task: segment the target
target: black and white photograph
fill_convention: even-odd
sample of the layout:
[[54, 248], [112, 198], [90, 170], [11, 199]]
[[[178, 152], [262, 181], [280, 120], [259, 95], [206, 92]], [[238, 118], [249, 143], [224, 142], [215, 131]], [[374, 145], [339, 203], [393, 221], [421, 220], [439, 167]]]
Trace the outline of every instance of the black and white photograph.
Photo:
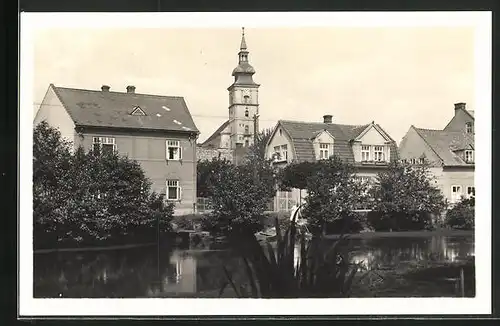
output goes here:
[[21, 13], [20, 116], [21, 201], [19, 227], [20, 315], [143, 315], [267, 315], [484, 314], [491, 310], [491, 12], [455, 12], [231, 13]]

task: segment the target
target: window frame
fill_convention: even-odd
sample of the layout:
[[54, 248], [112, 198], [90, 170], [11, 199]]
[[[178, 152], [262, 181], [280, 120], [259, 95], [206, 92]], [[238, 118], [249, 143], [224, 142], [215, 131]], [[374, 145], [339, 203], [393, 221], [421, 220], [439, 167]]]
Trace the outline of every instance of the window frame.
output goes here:
[[[362, 162], [366, 162], [370, 161], [371, 157], [371, 146], [369, 145], [361, 145], [361, 160]], [[366, 158], [365, 159], [363, 154], [365, 154]]]
[[[467, 186], [466, 189], [466, 194], [467, 198], [469, 198], [473, 196], [475, 197], [475, 186]], [[469, 190], [472, 190], [470, 193]]]
[[[454, 203], [459, 202], [462, 196], [463, 196], [462, 187], [461, 185], [452, 185], [450, 186], [451, 196], [451, 202]], [[454, 187], [455, 189], [460, 191], [453, 191]]]
[[466, 122], [465, 125], [466, 129], [466, 133], [473, 133], [473, 126], [472, 122]]
[[[182, 150], [181, 141], [178, 139], [167, 139], [165, 143], [166, 145], [166, 154], [165, 156], [167, 161], [178, 161], [182, 160]], [[178, 155], [174, 154], [174, 158], [170, 158], [170, 148], [174, 148], [178, 149], [177, 154]]]
[[[96, 150], [95, 146], [99, 144], [99, 152], [102, 153], [103, 151], [103, 145], [112, 145], [113, 149], [113, 153], [117, 151], [116, 139], [115, 137], [105, 136], [93, 136], [92, 147], [93, 150]], [[97, 142], [95, 141], [98, 140]]]
[[288, 148], [287, 144], [285, 144], [280, 146], [280, 154], [282, 158], [283, 161], [287, 161], [288, 159]]
[[[381, 162], [385, 161], [385, 159], [384, 146], [380, 145], [374, 145], [373, 148], [373, 160], [377, 162]], [[377, 157], [378, 156], [380, 157]]]
[[329, 150], [330, 148], [330, 144], [328, 143], [319, 143], [319, 159], [322, 160], [328, 159], [330, 155]]
[[[472, 150], [465, 150], [464, 153], [464, 158], [465, 162], [469, 163], [473, 163], [474, 161], [474, 151]], [[466, 154], [470, 153], [470, 157], [468, 160], [468, 155]]]
[[[170, 201], [181, 201], [182, 197], [182, 189], [180, 184], [180, 180], [176, 179], [167, 179], [165, 184], [166, 188], [166, 193], [165, 200]], [[169, 198], [170, 196], [169, 188], [175, 188], [176, 194], [176, 198]], [[171, 184], [174, 183], [176, 184]]]

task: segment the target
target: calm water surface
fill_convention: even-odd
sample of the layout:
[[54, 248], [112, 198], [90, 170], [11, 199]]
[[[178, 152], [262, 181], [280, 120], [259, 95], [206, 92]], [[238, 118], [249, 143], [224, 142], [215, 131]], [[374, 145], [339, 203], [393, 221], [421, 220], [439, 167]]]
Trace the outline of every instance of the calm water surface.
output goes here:
[[[41, 253], [34, 256], [34, 297], [66, 297], [72, 298], [111, 297], [119, 298], [130, 297], [218, 297], [220, 288], [226, 279], [222, 270], [222, 265], [232, 272], [237, 282], [244, 281], [243, 263], [229, 250], [198, 249], [177, 249], [165, 247], [148, 246], [130, 249], [77, 252]], [[351, 257], [353, 261], [362, 262], [368, 268], [397, 268], [413, 262], [452, 262], [460, 258], [474, 255], [474, 244], [473, 237], [454, 237], [435, 236], [412, 238], [387, 238], [351, 241], [354, 250]]]

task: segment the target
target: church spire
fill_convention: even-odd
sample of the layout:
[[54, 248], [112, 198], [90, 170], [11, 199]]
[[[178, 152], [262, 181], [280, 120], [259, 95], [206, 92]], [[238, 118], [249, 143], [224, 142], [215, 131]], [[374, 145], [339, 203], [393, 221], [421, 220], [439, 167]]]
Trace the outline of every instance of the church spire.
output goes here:
[[247, 47], [245, 39], [245, 29], [246, 28], [242, 27], [242, 37], [241, 41], [240, 50], [244, 51], [245, 49], [246, 51]]
[[255, 69], [250, 65], [249, 60], [249, 53], [247, 47], [245, 36], [245, 29], [246, 28], [242, 27], [242, 31], [240, 49], [238, 53], [238, 63], [237, 67], [233, 70], [232, 75], [235, 79], [234, 84], [240, 84], [255, 85], [251, 75], [255, 74]]

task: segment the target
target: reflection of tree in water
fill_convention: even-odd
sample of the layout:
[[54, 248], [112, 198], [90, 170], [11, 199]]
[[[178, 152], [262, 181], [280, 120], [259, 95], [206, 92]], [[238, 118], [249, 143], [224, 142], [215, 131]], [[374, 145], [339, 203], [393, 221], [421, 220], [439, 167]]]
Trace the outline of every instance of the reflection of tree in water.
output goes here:
[[36, 297], [133, 297], [144, 296], [148, 286], [157, 279], [157, 260], [155, 247], [142, 247], [142, 248], [101, 252], [69, 252], [49, 254], [35, 254], [35, 286], [34, 293]]

